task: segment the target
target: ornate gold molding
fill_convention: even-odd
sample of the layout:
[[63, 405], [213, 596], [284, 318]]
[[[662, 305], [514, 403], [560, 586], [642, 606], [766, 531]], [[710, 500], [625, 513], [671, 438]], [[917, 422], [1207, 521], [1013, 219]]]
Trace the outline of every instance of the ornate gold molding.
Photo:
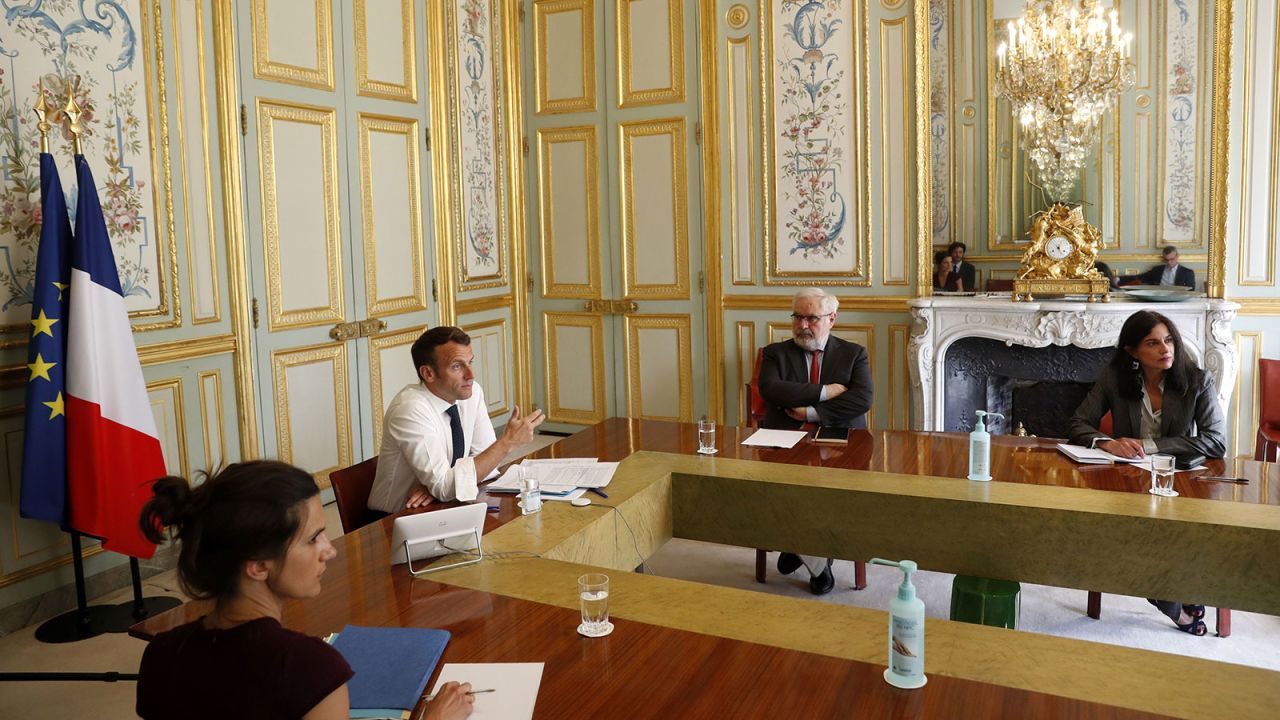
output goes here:
[[[619, 178], [622, 225], [621, 235], [624, 295], [629, 299], [687, 299], [689, 295], [688, 208], [686, 142], [686, 121], [684, 117], [648, 120], [618, 123], [620, 145]], [[633, 140], [638, 137], [669, 136], [671, 145], [670, 177], [672, 197], [673, 227], [674, 283], [640, 283], [637, 273], [636, 188], [643, 182], [634, 176], [635, 162]]]
[[434, 222], [435, 272], [437, 283], [437, 322], [442, 325], [453, 325], [456, 320], [454, 305], [456, 298], [456, 283], [453, 232], [454, 221], [448, 180], [451, 176], [450, 155], [451, 138], [449, 133], [451, 112], [448, 97], [448, 56], [446, 50], [445, 3], [426, 3], [426, 17], [428, 33], [427, 52], [431, 122], [436, 138], [431, 154], [432, 171], [432, 217]]
[[[510, 335], [508, 318], [503, 317], [495, 319], [471, 324], [463, 324], [462, 329], [472, 337], [472, 343], [474, 348], [476, 338], [482, 336], [478, 331], [496, 327], [499, 331], [499, 340], [501, 347], [499, 354], [501, 365], [501, 374], [504, 384], [514, 379], [510, 371], [509, 358], [511, 354], [509, 350], [509, 341]], [[511, 396], [509, 392], [503, 392], [501, 405], [498, 409], [487, 411], [490, 417], [496, 417], [511, 411]], [[493, 399], [493, 388], [486, 388], [486, 399]]]
[[[256, 101], [259, 133], [259, 178], [261, 186], [262, 204], [261, 216], [268, 291], [268, 327], [271, 331], [327, 324], [344, 321], [343, 267], [341, 228], [339, 209], [336, 130], [337, 114], [334, 108], [271, 100], [258, 97]], [[326, 233], [325, 237], [327, 306], [289, 309], [284, 306], [283, 263], [280, 235], [281, 219], [278, 213], [277, 160], [274, 137], [277, 121], [318, 126], [320, 130], [320, 156], [322, 164], [323, 206], [316, 210], [324, 214]]]
[[362, 96], [417, 103], [416, 52], [416, 26], [412, 0], [401, 0], [401, 40], [404, 83], [400, 84], [371, 78], [369, 74], [368, 51], [367, 0], [354, 0], [353, 17], [357, 94]]
[[[537, 132], [540, 255], [542, 264], [541, 287], [543, 298], [599, 298], [603, 295], [598, 212], [598, 150], [595, 124], [567, 127], [539, 128]], [[578, 258], [587, 268], [587, 280], [586, 284], [559, 282], [556, 279], [555, 224], [553, 214], [553, 179], [552, 148], [555, 144], [581, 144], [584, 157], [582, 187], [585, 194], [586, 235], [587, 251]]]
[[512, 307], [516, 304], [511, 295], [496, 295], [459, 301], [456, 306], [456, 314], [460, 316], [502, 308]]
[[[294, 366], [326, 363], [331, 365], [333, 399], [336, 409], [334, 420], [337, 461], [336, 465], [316, 470], [313, 474], [322, 488], [328, 487], [328, 474], [351, 464], [351, 427], [348, 396], [350, 390], [347, 372], [347, 343], [325, 343], [311, 346], [278, 350], [271, 352], [272, 377], [275, 400], [277, 454], [283, 462], [296, 463], [293, 456], [291, 418], [289, 404], [288, 369]], [[298, 460], [299, 465], [306, 460]]]
[[[427, 287], [422, 244], [422, 210], [419, 204], [421, 196], [419, 181], [421, 166], [418, 147], [419, 132], [417, 119], [365, 113], [358, 113], [357, 118], [359, 141], [359, 157], [365, 279], [366, 311], [369, 316], [375, 316], [424, 311], [427, 307]], [[409, 244], [413, 294], [398, 297], [380, 298], [378, 289], [377, 242], [375, 232], [379, 219], [374, 214], [375, 170], [372, 166], [371, 137], [375, 133], [401, 136], [405, 145], [405, 155], [408, 203], [407, 208], [409, 229], [402, 238]]]
[[234, 378], [235, 382], [239, 440], [241, 459], [252, 459], [258, 456], [257, 408], [253, 382], [254, 363], [250, 346], [252, 334], [247, 308], [249, 293], [246, 250], [244, 238], [241, 151], [238, 129], [238, 92], [234, 30], [235, 24], [233, 0], [212, 0], [214, 49], [220, 165], [228, 274], [231, 323], [236, 344]]
[[684, 59], [684, 0], [667, 0], [669, 52], [668, 62], [669, 82], [668, 87], [637, 90], [632, 89], [633, 56], [631, 18], [631, 0], [615, 0], [615, 27], [616, 31], [618, 108], [629, 108], [652, 105], [681, 103], [685, 102]]
[[[197, 383], [199, 392], [203, 438], [204, 459], [206, 468], [211, 471], [228, 462], [225, 432], [225, 420], [221, 384], [221, 370], [216, 369], [197, 373]], [[216, 430], [218, 450], [217, 462], [214, 462], [213, 447], [211, 438]], [[209, 411], [212, 407], [215, 426], [209, 424]], [[207, 389], [207, 380], [212, 382], [212, 390]]]
[[144, 366], [155, 365], [218, 355], [236, 352], [239, 345], [237, 338], [233, 333], [201, 337], [189, 338], [138, 346], [137, 351], [140, 363]]
[[[509, 136], [505, 147], [498, 150], [507, 154], [507, 186], [510, 190], [510, 207], [512, 220], [509, 225], [512, 248], [511, 267], [514, 327], [525, 330], [514, 334], [513, 345], [515, 350], [514, 391], [515, 402], [526, 408], [531, 407], [533, 402], [530, 338], [532, 334], [528, 308], [529, 294], [524, 284], [527, 274], [528, 242], [526, 231], [525, 165], [523, 155]], [[504, 59], [505, 63], [503, 89], [506, 95], [507, 128], [525, 128], [525, 106], [522, 88], [520, 24], [507, 22], [503, 26]], [[503, 14], [507, 18], [519, 18], [521, 0], [504, 0]]]
[[[667, 314], [624, 315], [624, 339], [627, 373], [627, 417], [668, 420], [687, 422], [694, 420], [694, 396], [691, 345], [691, 319], [689, 315]], [[675, 354], [677, 365], [677, 395], [679, 399], [679, 416], [663, 416], [645, 413], [643, 404], [640, 331], [649, 329], [676, 330], [677, 340], [672, 350]]]
[[[724, 313], [719, 301], [723, 290], [721, 255], [722, 251], [721, 220], [721, 175], [719, 142], [712, 140], [701, 144], [702, 158], [702, 193], [703, 245], [706, 287], [703, 297], [705, 318], [707, 418], [722, 423], [725, 415]], [[717, 7], [717, 0], [701, 0], [699, 7], [699, 27], [707, 29], [699, 34], [699, 83], [702, 120], [706, 128], [719, 129], [719, 104], [717, 58], [718, 37], [715, 31]], [[752, 143], [749, 135], [748, 146]]]
[[[840, 303], [840, 313], [849, 313], [865, 311], [884, 312], [907, 312], [909, 308], [907, 302], [912, 298], [908, 296], [860, 296], [837, 296]], [[756, 295], [734, 294], [723, 296], [721, 304], [725, 310], [774, 310], [780, 312], [789, 312], [792, 305], [793, 295]]]
[[[596, 108], [595, 37], [594, 0], [533, 0], [535, 72], [534, 76], [535, 94], [535, 114], [542, 115], [583, 112], [594, 112]], [[550, 65], [547, 32], [547, 23], [550, 16], [575, 11], [581, 13], [580, 28], [582, 47], [582, 95], [578, 97], [549, 98]]]
[[292, 3], [304, 2], [308, 0], [252, 0], [253, 25], [252, 29], [254, 76], [260, 79], [303, 87], [310, 87], [328, 91], [334, 90], [334, 76], [332, 44], [333, 31], [331, 17], [330, 0], [312, 0], [316, 17], [314, 32], [316, 44], [316, 67], [304, 67], [275, 61], [270, 58], [269, 40], [270, 24], [268, 20], [267, 3], [271, 1]]
[[175, 431], [178, 456], [178, 475], [190, 479], [189, 451], [185, 423], [186, 414], [183, 393], [183, 379], [179, 377], [156, 380], [147, 383], [146, 387], [149, 397], [151, 392], [159, 390], [168, 390], [173, 398]]
[[[604, 322], [602, 316], [590, 313], [558, 312], [543, 312], [543, 332], [547, 409], [547, 417], [549, 421], [579, 424], [593, 424], [606, 418], [607, 407], [605, 393], [604, 344]], [[591, 335], [590, 351], [592, 370], [590, 381], [592, 392], [592, 410], [586, 411], [561, 407], [559, 402], [561, 381], [559, 374], [559, 360], [560, 350], [555, 331], [558, 326], [587, 328]], [[567, 382], [582, 383], [583, 378], [570, 378]]]
[[411, 345], [424, 331], [426, 327], [411, 327], [400, 331], [374, 336], [369, 339], [368, 357], [369, 361], [370, 404], [369, 405], [373, 430], [374, 448], [380, 447], [385, 403], [383, 396], [383, 369], [382, 354], [386, 349]]
[[1236, 297], [1229, 300], [1233, 302], [1239, 303], [1241, 307], [1237, 314], [1239, 315], [1262, 316], [1276, 316], [1280, 317], [1280, 298], [1248, 298]]

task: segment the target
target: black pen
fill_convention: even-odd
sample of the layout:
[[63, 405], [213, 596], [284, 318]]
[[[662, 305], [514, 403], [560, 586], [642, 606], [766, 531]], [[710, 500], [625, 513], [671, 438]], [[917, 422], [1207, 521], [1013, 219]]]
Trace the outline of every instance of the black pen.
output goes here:
[[601, 490], [596, 488], [588, 488], [588, 491], [593, 493], [603, 498], [608, 499], [609, 496]]
[[1227, 482], [1241, 484], [1246, 484], [1250, 481], [1246, 478], [1230, 477], [1216, 476], [1198, 476], [1194, 479], [1205, 481], [1220, 482]]

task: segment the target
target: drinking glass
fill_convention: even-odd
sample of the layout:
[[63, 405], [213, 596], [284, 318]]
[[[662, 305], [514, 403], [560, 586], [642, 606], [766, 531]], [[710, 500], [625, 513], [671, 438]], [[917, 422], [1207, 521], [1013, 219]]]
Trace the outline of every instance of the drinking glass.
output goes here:
[[542, 504], [539, 479], [530, 469], [520, 466], [513, 466], [510, 471], [515, 473], [514, 478], [520, 482], [520, 504], [522, 515], [530, 515], [540, 511]]
[[1164, 454], [1154, 454], [1149, 457], [1151, 472], [1152, 486], [1149, 492], [1153, 494], [1172, 497], [1179, 494], [1172, 489], [1175, 467], [1175, 456]]
[[698, 440], [699, 446], [697, 452], [701, 454], [714, 454], [717, 452], [716, 445], [716, 426], [714, 421], [706, 420], [701, 420], [697, 422], [698, 434]]
[[581, 616], [581, 622], [577, 632], [587, 637], [600, 637], [608, 634], [614, 629], [609, 620], [608, 600], [609, 596], [609, 577], [601, 573], [588, 573], [579, 577], [578, 582]]

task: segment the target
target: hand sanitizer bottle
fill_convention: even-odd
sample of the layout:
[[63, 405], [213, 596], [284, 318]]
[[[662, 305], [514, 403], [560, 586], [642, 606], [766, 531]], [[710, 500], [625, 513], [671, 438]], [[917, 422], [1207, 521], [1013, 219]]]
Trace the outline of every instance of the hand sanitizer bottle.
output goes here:
[[969, 451], [969, 470], [968, 479], [972, 481], [988, 481], [992, 479], [990, 473], [990, 434], [987, 430], [984, 422], [986, 416], [991, 416], [1003, 418], [1003, 414], [976, 410], [977, 422], [975, 430], [970, 434]]
[[898, 590], [897, 597], [890, 602], [889, 617], [888, 667], [883, 674], [886, 682], [898, 688], [913, 689], [923, 687], [928, 681], [924, 674], [925, 652], [925, 609], [923, 601], [917, 598], [915, 589], [911, 581], [911, 574], [918, 570], [915, 561], [905, 560], [895, 562], [873, 557], [870, 563], [901, 568], [905, 576]]

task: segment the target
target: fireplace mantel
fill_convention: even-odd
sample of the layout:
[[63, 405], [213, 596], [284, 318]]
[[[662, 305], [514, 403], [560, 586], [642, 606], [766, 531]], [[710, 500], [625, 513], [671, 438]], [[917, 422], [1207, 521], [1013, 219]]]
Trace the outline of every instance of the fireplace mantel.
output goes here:
[[939, 379], [943, 376], [948, 348], [959, 338], [984, 337], [1033, 348], [1072, 345], [1085, 348], [1114, 347], [1125, 320], [1139, 310], [1154, 310], [1168, 316], [1177, 326], [1185, 344], [1200, 365], [1211, 372], [1225, 413], [1238, 369], [1231, 327], [1239, 305], [1226, 300], [1198, 298], [1175, 303], [1145, 303], [1119, 299], [1106, 303], [1057, 300], [1012, 303], [1008, 297], [956, 297], [936, 296], [909, 300], [913, 322], [909, 347], [914, 429], [944, 430], [944, 404]]

